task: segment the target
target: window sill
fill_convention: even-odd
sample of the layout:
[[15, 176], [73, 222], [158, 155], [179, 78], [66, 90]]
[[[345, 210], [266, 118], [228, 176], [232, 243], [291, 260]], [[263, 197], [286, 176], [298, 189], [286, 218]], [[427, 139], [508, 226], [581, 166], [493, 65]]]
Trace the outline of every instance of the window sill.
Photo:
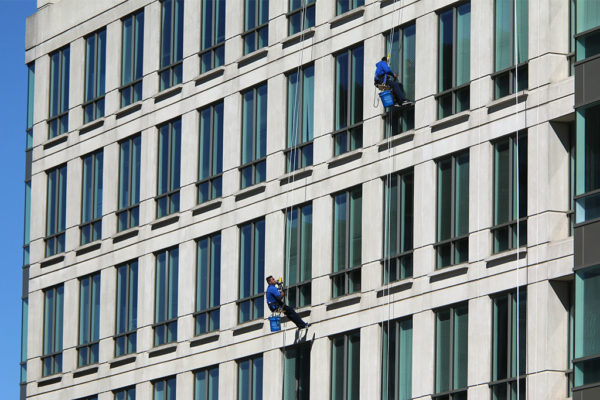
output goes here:
[[262, 193], [266, 190], [266, 182], [262, 182], [241, 190], [234, 195], [235, 199], [235, 201], [239, 201], [253, 196], [257, 194]]
[[154, 101], [155, 104], [178, 94], [181, 93], [183, 86], [183, 82], [172, 87], [165, 89], [162, 91], [158, 93], [153, 97]]
[[215, 342], [219, 340], [220, 333], [218, 331], [216, 332], [210, 332], [200, 335], [195, 339], [191, 340], [190, 345], [190, 347], [193, 347], [201, 345]]
[[105, 116], [100, 118], [93, 121], [89, 122], [81, 127], [78, 132], [80, 136], [96, 129], [103, 126], [105, 121]]
[[126, 355], [120, 356], [109, 361], [109, 367], [112, 368], [120, 367], [121, 366], [135, 362], [137, 357], [136, 354], [130, 355], [132, 354], [128, 354]]
[[112, 238], [113, 244], [117, 243], [128, 239], [138, 235], [140, 229], [136, 226], [120, 232]]
[[49, 139], [45, 142], [42, 145], [44, 150], [46, 150], [67, 141], [68, 137], [68, 133], [66, 132], [64, 133], [59, 135], [53, 138]]
[[359, 18], [364, 14], [365, 10], [365, 6], [364, 5], [346, 12], [331, 19], [329, 22], [331, 28], [341, 25], [351, 20]]
[[362, 149], [358, 149], [348, 152], [344, 153], [340, 155], [336, 156], [329, 161], [328, 162], [328, 169], [334, 168], [361, 158], [362, 156]]
[[40, 267], [43, 268], [57, 264], [63, 261], [65, 257], [64, 254], [63, 254], [56, 256], [56, 255], [48, 257], [40, 261]]
[[334, 310], [348, 306], [360, 303], [361, 295], [360, 291], [359, 293], [355, 293], [341, 296], [332, 300], [326, 304], [326, 311]]
[[378, 144], [378, 151], [381, 152], [392, 148], [399, 145], [413, 140], [414, 136], [414, 130], [410, 130], [399, 134], [385, 139]]
[[288, 173], [283, 176], [280, 180], [280, 186], [311, 176], [313, 172], [313, 166], [311, 165]]
[[485, 259], [486, 264], [486, 268], [490, 268], [496, 266], [509, 262], [524, 258], [526, 256], [527, 252], [526, 248], [522, 248], [514, 249], [495, 254]]
[[295, 34], [289, 36], [285, 38], [281, 41], [283, 48], [285, 48], [309, 38], [313, 37], [315, 33], [315, 28], [311, 27]]
[[446, 117], [441, 119], [434, 122], [430, 125], [432, 132], [436, 131], [468, 121], [470, 117], [470, 110], [466, 110]]
[[161, 228], [177, 222], [179, 220], [180, 214], [178, 213], [173, 213], [175, 214], [170, 214], [154, 221], [151, 224], [151, 230], [153, 230]]
[[45, 377], [39, 380], [38, 379], [37, 386], [40, 387], [47, 386], [52, 384], [61, 382], [62, 378], [62, 373], [58, 373], [47, 377]]
[[86, 366], [76, 369], [73, 373], [73, 378], [77, 378], [93, 374], [98, 372], [98, 367], [99, 366], [96, 365], [92, 366]]
[[268, 47], [264, 47], [262, 48], [257, 50], [253, 52], [243, 56], [236, 61], [237, 65], [238, 63], [238, 68], [242, 67], [267, 56], [268, 52]]
[[200, 85], [223, 75], [225, 70], [225, 66], [221, 66], [221, 67], [216, 68], [203, 73], [198, 76], [194, 79], [195, 81], [196, 86]]
[[101, 248], [101, 242], [100, 240], [96, 240], [96, 241], [83, 245], [75, 249], [76, 255], [77, 256], [79, 256], [92, 252]]
[[468, 270], [468, 266], [467, 263], [463, 263], [451, 266], [442, 268], [433, 272], [428, 275], [430, 283], [431, 283], [450, 278], [465, 274]]
[[222, 203], [222, 198], [217, 198], [212, 200], [211, 200], [200, 204], [193, 208], [192, 209], [192, 216], [194, 216], [207, 212], [220, 208]]
[[[509, 95], [493, 101], [487, 104], [488, 112], [489, 113], [520, 103], [526, 100], [528, 96], [528, 90], [524, 90], [517, 93], [516, 96], [514, 94]], [[516, 100], [515, 102], [515, 96]]]
[[233, 336], [236, 336], [255, 331], [260, 330], [262, 329], [264, 325], [264, 321], [262, 319], [258, 321], [255, 320], [247, 322], [244, 323], [239, 325], [239, 327], [233, 330]]
[[170, 343], [158, 346], [151, 350], [148, 354], [149, 358], [151, 358], [175, 352], [177, 348], [178, 344], [177, 342], [173, 343]]
[[414, 280], [411, 276], [411, 278], [406, 278], [401, 281], [393, 282], [387, 285], [382, 289], [377, 292], [376, 296], [378, 298], [394, 294], [412, 288]]
[[116, 116], [117, 119], [124, 117], [133, 113], [141, 109], [142, 107], [142, 101], [140, 100], [140, 101], [136, 102], [124, 107], [117, 111]]

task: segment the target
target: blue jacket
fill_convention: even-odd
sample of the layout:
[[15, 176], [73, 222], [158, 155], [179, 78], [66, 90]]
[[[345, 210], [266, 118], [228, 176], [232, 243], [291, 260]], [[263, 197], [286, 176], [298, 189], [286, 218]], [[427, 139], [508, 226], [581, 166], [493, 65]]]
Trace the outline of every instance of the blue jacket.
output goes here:
[[269, 285], [266, 292], [266, 298], [267, 304], [272, 311], [274, 309], [270, 306], [272, 305], [276, 306], [274, 308], [279, 305], [282, 305], [283, 303], [280, 292], [279, 291], [276, 287], [275, 285]]
[[376, 63], [376, 69], [374, 79], [376, 82], [380, 82], [384, 80], [384, 76], [387, 74], [388, 75], [394, 75], [391, 69], [386, 62], [382, 60]]

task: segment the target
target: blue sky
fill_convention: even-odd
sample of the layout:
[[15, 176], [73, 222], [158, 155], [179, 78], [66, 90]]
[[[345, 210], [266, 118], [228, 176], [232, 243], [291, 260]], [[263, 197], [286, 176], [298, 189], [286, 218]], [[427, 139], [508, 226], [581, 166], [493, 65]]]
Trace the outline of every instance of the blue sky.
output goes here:
[[24, 183], [25, 112], [26, 108], [26, 69], [24, 61], [25, 18], [36, 11], [36, 0], [0, 0], [0, 83], [0, 166], [3, 194], [0, 198], [0, 248], [2, 256], [0, 267], [4, 272], [0, 282], [0, 306], [4, 309], [0, 334], [0, 385], [3, 399], [19, 399], [20, 328], [21, 320], [21, 283]]

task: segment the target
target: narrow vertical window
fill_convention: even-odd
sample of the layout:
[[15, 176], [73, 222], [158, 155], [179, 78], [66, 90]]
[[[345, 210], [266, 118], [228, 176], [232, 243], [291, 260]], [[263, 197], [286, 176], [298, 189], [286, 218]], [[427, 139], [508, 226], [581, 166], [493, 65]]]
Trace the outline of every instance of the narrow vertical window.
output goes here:
[[383, 336], [382, 341], [382, 400], [408, 400], [412, 399], [412, 336], [413, 326], [412, 317], [391, 321], [382, 323]]
[[77, 349], [78, 357], [78, 367], [98, 363], [99, 359], [99, 335], [100, 313], [100, 273], [97, 273], [80, 279], [79, 306], [79, 337]]
[[568, 295], [568, 300], [567, 304], [568, 312], [568, 331], [567, 366], [566, 370], [567, 386], [567, 397], [572, 398], [574, 385], [574, 365], [573, 361], [575, 357], [575, 282], [571, 281], [567, 283]]
[[42, 366], [42, 376], [48, 376], [62, 372], [63, 327], [64, 289], [63, 284], [44, 290], [44, 317], [43, 340], [43, 354], [41, 358]]
[[202, 0], [201, 7], [201, 50], [199, 55], [200, 59], [200, 73], [206, 72], [224, 65], [225, 59], [225, 12], [226, 0]]
[[364, 5], [364, 0], [336, 0], [336, 15], [340, 15], [349, 11], [355, 8], [357, 8]]
[[[528, 88], [528, 70], [527, 66], [528, 56], [528, 0], [495, 0], [495, 68], [492, 77], [494, 84], [494, 98], [498, 99]], [[515, 45], [516, 47], [516, 58], [515, 55]]]
[[315, 20], [316, 0], [288, 0], [288, 35], [290, 36], [315, 26]]
[[27, 370], [28, 348], [27, 344], [28, 332], [28, 297], [24, 297], [22, 300], [22, 308], [21, 331], [21, 346], [20, 369], [20, 383], [22, 384], [26, 383], [27, 379]]
[[158, 129], [159, 133], [158, 156], [158, 170], [157, 193], [156, 202], [157, 206], [156, 213], [156, 218], [160, 218], [179, 211], [180, 193], [180, 167], [181, 145], [181, 118], [162, 125]]
[[494, 253], [525, 246], [527, 241], [527, 133], [519, 133], [497, 141], [494, 146], [494, 224], [492, 228]]
[[266, 83], [242, 93], [242, 148], [240, 174], [241, 174], [241, 188], [243, 189], [266, 180], [266, 152], [267, 130], [267, 85]]
[[122, 38], [121, 71], [120, 106], [125, 107], [129, 105], [142, 100], [143, 59], [144, 14], [143, 9], [126, 17], [122, 21]]
[[470, 2], [449, 9], [439, 14], [438, 66], [438, 92], [436, 96], [438, 104], [438, 120], [451, 115], [469, 109], [470, 101], [469, 85], [470, 79]]
[[393, 174], [384, 179], [385, 190], [384, 199], [384, 236], [383, 251], [384, 255], [383, 266], [383, 283], [389, 283], [413, 276], [413, 259], [414, 183], [414, 174], [412, 169], [409, 170]]
[[283, 387], [283, 400], [310, 400], [310, 368], [311, 344], [307, 343], [303, 343], [286, 349], [284, 353], [284, 371], [285, 371]]
[[194, 400], [218, 400], [219, 372], [219, 366], [217, 365], [212, 367], [204, 368], [194, 372]]
[[217, 233], [197, 240], [196, 294], [195, 331], [196, 335], [220, 329], [220, 295], [221, 273], [221, 234]]
[[264, 282], [265, 242], [265, 222], [263, 218], [240, 226], [240, 257], [239, 290], [238, 311], [238, 324], [251, 320], [262, 318], [264, 313], [264, 303], [263, 296], [265, 283]]
[[263, 357], [262, 355], [239, 361], [238, 362], [238, 400], [261, 400], [263, 396]]
[[575, 277], [575, 352], [573, 361], [574, 371], [574, 386], [577, 387], [590, 384], [597, 384], [600, 380], [599, 372], [600, 370], [600, 336], [597, 334], [600, 320], [600, 296], [598, 296], [600, 289], [600, 269], [598, 265], [576, 271]]
[[136, 135], [121, 142], [119, 152], [119, 182], [117, 219], [119, 232], [139, 225], [140, 180], [141, 160], [141, 135]]
[[31, 218], [31, 178], [25, 182], [24, 216], [23, 251], [23, 266], [29, 265], [29, 246], [30, 240]]
[[527, 301], [526, 290], [521, 290], [493, 297], [492, 344], [492, 381], [489, 385], [491, 389], [493, 399], [501, 399], [516, 398], [525, 399], [526, 389], [525, 369], [526, 363], [526, 335]]
[[104, 116], [105, 99], [104, 101], [105, 87], [106, 65], [106, 28], [92, 34], [86, 38], [85, 75], [83, 111], [84, 109], [84, 124], [95, 120]]
[[288, 82], [287, 89], [287, 150], [285, 151], [286, 157], [286, 171], [290, 172], [313, 164], [313, 145], [314, 123], [314, 65], [308, 65], [287, 75]]
[[27, 99], [26, 122], [26, 149], [32, 149], [33, 145], [34, 103], [35, 98], [34, 94], [35, 84], [35, 64], [36, 63], [32, 62], [27, 65]]
[[442, 268], [451, 265], [463, 263], [468, 261], [469, 210], [469, 149], [439, 160], [437, 164], [437, 242], [435, 246], [437, 255], [437, 268]]
[[136, 352], [137, 335], [136, 337], [137, 321], [138, 276], [138, 261], [134, 260], [116, 267], [117, 276], [116, 289], [116, 312], [115, 347], [115, 357]]
[[135, 400], [135, 387], [129, 387], [131, 388], [120, 389], [116, 391], [114, 391], [114, 400]]
[[205, 107], [199, 111], [200, 120], [199, 145], [198, 176], [197, 189], [198, 187], [198, 203], [202, 203], [222, 196], [223, 151], [224, 108], [222, 100], [221, 102]]
[[311, 271], [312, 259], [312, 204], [306, 204], [306, 205], [293, 207], [290, 209], [286, 209], [285, 254], [285, 280], [287, 288], [286, 293], [286, 303], [292, 307], [303, 307], [311, 304], [311, 279], [312, 275]]
[[332, 283], [332, 296], [336, 297], [361, 291], [361, 275], [362, 211], [362, 190], [360, 186], [334, 195], [333, 200], [334, 205], [333, 222], [333, 271], [331, 275]]
[[249, 54], [264, 47], [268, 47], [268, 34], [269, 12], [269, 0], [244, 0], [244, 32], [242, 36], [244, 43], [244, 55]]
[[171, 377], [163, 378], [159, 380], [153, 381], [153, 400], [176, 400], [176, 376]]
[[67, 173], [67, 166], [63, 165], [47, 172], [47, 199], [46, 222], [45, 256], [48, 257], [65, 251], [66, 195]]
[[80, 243], [83, 245], [101, 239], [102, 211], [102, 199], [103, 187], [102, 183], [103, 175], [103, 151], [100, 150], [83, 158], [82, 195], [81, 222], [80, 228], [81, 236]]
[[155, 302], [154, 333], [154, 346], [158, 346], [167, 343], [175, 342], [177, 338], [178, 287], [178, 247], [156, 253]]
[[360, 331], [355, 331], [338, 335], [331, 338], [332, 347], [331, 354], [331, 400], [358, 400], [360, 395], [359, 389], [360, 387]]
[[[386, 53], [389, 57], [390, 68], [398, 75], [398, 80], [402, 83], [407, 99], [415, 101], [415, 74], [416, 52], [416, 26], [414, 22], [400, 28], [397, 28], [385, 35]], [[384, 129], [384, 134], [386, 138], [414, 129], [414, 105], [404, 107], [400, 110], [396, 110], [392, 107], [384, 112], [383, 116], [385, 124]]]
[[468, 346], [468, 303], [436, 311], [435, 372], [435, 394], [432, 399], [455, 400], [461, 400], [467, 398]]
[[335, 56], [335, 102], [334, 131], [333, 135], [334, 143], [334, 156], [336, 156], [362, 147], [363, 121], [363, 75], [364, 49], [362, 43], [360, 45], [342, 52]]
[[50, 79], [49, 102], [48, 135], [49, 139], [53, 138], [68, 131], [69, 88], [70, 47], [67, 46], [50, 54]]
[[592, 220], [600, 217], [600, 177], [600, 137], [597, 132], [600, 128], [600, 104], [587, 107], [581, 107], [576, 110], [576, 153], [575, 157], [576, 163], [576, 183], [575, 188], [576, 192], [575, 201], [575, 222], [580, 223]]
[[159, 82], [160, 82], [159, 91], [167, 89], [182, 82], [183, 46], [183, 22], [184, 0], [161, 0], [161, 28], [160, 57]]
[[569, 236], [573, 236], [574, 233], [575, 217], [576, 175], [576, 132], [575, 121], [568, 124], [569, 134], [568, 138], [569, 176], [569, 184], [568, 201], [569, 209], [567, 213], [569, 221]]

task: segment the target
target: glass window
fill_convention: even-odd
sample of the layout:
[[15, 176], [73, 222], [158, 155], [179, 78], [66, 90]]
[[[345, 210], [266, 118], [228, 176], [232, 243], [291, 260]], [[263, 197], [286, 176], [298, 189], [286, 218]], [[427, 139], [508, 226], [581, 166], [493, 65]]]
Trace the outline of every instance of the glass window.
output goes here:
[[30, 238], [31, 216], [31, 179], [25, 182], [24, 216], [23, 251], [23, 265], [29, 265], [29, 248]]
[[36, 63], [32, 62], [27, 65], [27, 102], [26, 125], [26, 149], [29, 149], [33, 147], [33, 128], [34, 106], [34, 99], [35, 77], [35, 64]]
[[197, 185], [198, 189], [198, 203], [202, 203], [222, 196], [223, 151], [223, 141], [224, 113], [223, 100], [221, 102], [205, 107], [199, 111], [200, 117], [198, 179]]
[[333, 273], [331, 273], [333, 297], [338, 297], [347, 294], [361, 291], [361, 252], [362, 234], [361, 230], [362, 226], [362, 188], [359, 186], [334, 195], [333, 200], [334, 204], [333, 239]]
[[437, 163], [437, 244], [435, 245], [437, 254], [437, 268], [441, 268], [456, 264], [468, 262], [469, 208], [469, 149], [459, 153], [440, 159]]
[[360, 331], [355, 331], [335, 336], [331, 338], [332, 347], [331, 354], [331, 400], [358, 400], [360, 396], [359, 390], [360, 386]]
[[382, 400], [408, 400], [412, 399], [412, 334], [413, 328], [412, 317], [391, 321], [382, 322], [383, 335], [382, 342]]
[[568, 198], [569, 210], [567, 214], [569, 219], [569, 236], [573, 236], [574, 232], [575, 216], [575, 200], [576, 192], [575, 188], [576, 178], [576, 132], [575, 123], [572, 122], [568, 124], [569, 133], [568, 140], [569, 174], [569, 187]]
[[102, 183], [103, 175], [103, 151], [101, 150], [86, 156], [82, 160], [83, 166], [82, 189], [81, 223], [80, 228], [81, 237], [80, 241], [82, 245], [101, 239], [102, 211], [102, 197], [103, 187]]
[[335, 123], [333, 136], [334, 140], [334, 156], [336, 156], [362, 147], [363, 97], [363, 73], [364, 49], [362, 44], [344, 51], [335, 56]]
[[265, 281], [264, 276], [265, 250], [265, 222], [263, 218], [240, 226], [240, 261], [238, 315], [238, 324], [251, 320], [262, 318], [264, 313], [264, 302], [263, 298]]
[[600, 53], [600, 32], [594, 29], [600, 25], [600, 4], [592, 0], [576, 0], [575, 14], [576, 34], [586, 33], [576, 38], [576, 61], [580, 61]]
[[255, 357], [239, 361], [238, 362], [238, 400], [261, 400], [263, 396], [263, 358], [261, 354], [260, 356], [255, 356]]
[[364, 0], [336, 0], [336, 15], [340, 15], [349, 11], [355, 8], [357, 8], [364, 5]]
[[139, 225], [140, 180], [141, 158], [141, 135], [136, 135], [125, 140], [120, 143], [119, 158], [119, 181], [118, 204], [117, 219], [119, 232]]
[[114, 392], [114, 400], [135, 400], [135, 387], [131, 387], [129, 388], [122, 389], [115, 391]]
[[316, 0], [288, 0], [288, 35], [293, 35], [307, 29], [315, 26], [315, 20]]
[[600, 186], [600, 137], [597, 132], [600, 128], [600, 105], [596, 105], [588, 108], [580, 108], [576, 110], [576, 188], [575, 205], [576, 223], [579, 223], [595, 219], [600, 217], [600, 194], [598, 190]]
[[63, 327], [64, 291], [63, 284], [44, 290], [44, 317], [43, 340], [43, 356], [41, 357], [42, 367], [42, 376], [48, 376], [62, 372]]
[[126, 17], [122, 21], [122, 35], [121, 76], [120, 103], [121, 107], [125, 107], [142, 99], [143, 59], [144, 14], [143, 9]]
[[494, 225], [492, 229], [493, 239], [493, 252], [496, 253], [526, 245], [527, 241], [527, 134], [519, 132], [494, 143]]
[[205, 368], [194, 372], [194, 400], [218, 400], [219, 374], [219, 368], [217, 364], [216, 366]]
[[383, 279], [384, 284], [413, 276], [413, 229], [414, 213], [413, 209], [414, 201], [414, 174], [412, 169], [398, 173], [392, 174], [384, 179], [384, 235], [383, 252], [384, 256]]
[[[414, 22], [403, 27], [394, 29], [385, 35], [386, 53], [389, 57], [390, 68], [397, 73], [398, 79], [402, 83], [407, 99], [415, 100], [415, 75], [416, 53], [416, 26]], [[384, 134], [386, 138], [414, 129], [414, 105], [397, 110], [393, 107], [385, 111], [383, 115], [385, 124], [384, 129]]]
[[86, 365], [98, 363], [99, 349], [100, 300], [100, 272], [94, 274], [80, 279], [79, 306], [79, 339], [77, 348], [78, 358], [78, 368]]
[[28, 325], [28, 298], [26, 297], [22, 299], [22, 308], [21, 331], [21, 344], [20, 381], [21, 385], [27, 381], [27, 360], [28, 356], [27, 351]]
[[180, 166], [181, 144], [181, 118], [159, 126], [158, 167], [157, 195], [156, 200], [157, 206], [156, 213], [156, 217], [160, 218], [179, 211], [180, 193]]
[[159, 80], [160, 82], [159, 91], [167, 89], [182, 82], [183, 46], [183, 22], [184, 0], [161, 0], [161, 38]]
[[116, 295], [116, 318], [115, 341], [115, 357], [136, 352], [136, 345], [137, 339], [136, 335], [137, 321], [138, 276], [138, 260], [134, 260], [116, 267], [117, 278]]
[[218, 233], [202, 238], [197, 241], [196, 295], [195, 334], [198, 335], [210, 331], [219, 330], [220, 322], [220, 294], [221, 272], [221, 234]]
[[[527, 67], [528, 55], [528, 0], [495, 0], [495, 71], [492, 75], [494, 82], [494, 100], [528, 88], [528, 71]], [[514, 48], [516, 39], [516, 53]], [[515, 67], [515, 58], [518, 60]]]
[[84, 99], [83, 107], [84, 111], [84, 124], [104, 116], [104, 103], [106, 67], [106, 28], [92, 34], [86, 38], [85, 74]]
[[568, 311], [568, 338], [567, 361], [566, 375], [567, 379], [567, 397], [572, 398], [574, 385], [574, 371], [573, 360], [575, 357], [575, 282], [571, 281], [567, 283], [568, 297], [567, 307]]
[[50, 139], [68, 131], [69, 88], [69, 72], [70, 48], [67, 46], [50, 54], [50, 82], [49, 99], [48, 138]]
[[435, 382], [435, 394], [432, 399], [457, 400], [467, 399], [468, 354], [468, 304], [463, 304], [443, 309], [436, 312]]
[[600, 289], [600, 267], [598, 265], [580, 270], [575, 272], [575, 358], [573, 362], [575, 370], [575, 387], [600, 382], [600, 337], [597, 333], [600, 328], [600, 296], [598, 296]]
[[470, 55], [470, 3], [465, 3], [449, 9], [439, 14], [438, 64], [438, 92], [437, 96], [438, 108], [438, 118], [441, 119], [450, 115], [469, 109]]
[[201, 64], [200, 73], [206, 72], [210, 70], [224, 65], [225, 41], [225, 10], [226, 0], [202, 0], [201, 9], [201, 50], [199, 55]]
[[171, 377], [163, 378], [159, 380], [153, 381], [153, 400], [176, 400], [176, 376]]
[[287, 138], [286, 163], [286, 172], [290, 172], [313, 164], [313, 144], [314, 122], [314, 65], [308, 65], [288, 74], [287, 99]]
[[311, 271], [312, 259], [312, 204], [307, 204], [286, 209], [285, 256], [286, 303], [294, 308], [307, 306], [311, 304], [311, 281], [312, 275]]
[[175, 342], [177, 338], [178, 287], [178, 247], [156, 253], [155, 301], [154, 336], [154, 346], [158, 346], [166, 343]]
[[244, 32], [242, 36], [244, 43], [244, 55], [249, 54], [264, 47], [268, 46], [268, 33], [269, 11], [269, 0], [244, 0]]
[[304, 343], [284, 349], [284, 353], [284, 374], [283, 400], [310, 400], [310, 367], [311, 343]]
[[46, 222], [45, 256], [48, 257], [65, 251], [66, 194], [67, 174], [67, 166], [63, 165], [47, 172], [47, 199]]
[[267, 129], [267, 83], [263, 84], [242, 93], [242, 141], [241, 164], [240, 170], [241, 176], [241, 188], [243, 189], [266, 180], [266, 151]]
[[518, 398], [525, 399], [526, 387], [525, 373], [526, 357], [526, 318], [527, 298], [525, 289], [514, 291], [493, 297], [492, 344], [492, 381], [489, 385], [491, 389], [493, 399], [499, 399]]

